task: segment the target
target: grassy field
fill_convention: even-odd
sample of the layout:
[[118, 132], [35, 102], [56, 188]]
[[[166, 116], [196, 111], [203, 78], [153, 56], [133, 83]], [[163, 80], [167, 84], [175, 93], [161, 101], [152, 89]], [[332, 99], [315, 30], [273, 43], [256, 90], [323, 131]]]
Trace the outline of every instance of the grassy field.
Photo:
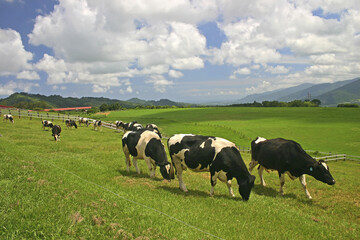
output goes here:
[[[314, 200], [307, 200], [299, 182], [286, 179], [284, 196], [278, 196], [279, 181], [276, 173], [264, 174], [268, 187], [261, 187], [257, 176], [255, 187], [248, 202], [242, 201], [235, 185], [235, 200], [229, 197], [226, 185], [219, 182], [215, 189], [215, 197], [209, 197], [210, 186], [209, 173], [195, 173], [188, 171], [184, 173], [184, 181], [190, 191], [185, 194], [179, 190], [177, 180], [169, 182], [162, 180], [158, 169], [156, 179], [150, 179], [144, 161], [138, 161], [143, 174], [137, 175], [133, 166], [130, 173], [125, 172], [125, 160], [121, 145], [121, 133], [104, 128], [99, 132], [90, 127], [80, 127], [76, 129], [66, 129], [64, 123], [58, 122], [63, 128], [60, 142], [54, 142], [50, 132], [41, 129], [41, 120], [15, 119], [15, 124], [0, 122], [0, 207], [0, 239], [7, 239], [188, 239], [313, 239], [360, 239], [360, 190], [358, 178], [360, 174], [360, 164], [352, 161], [329, 162], [330, 170], [337, 182], [333, 187], [317, 181], [311, 177], [307, 178], [309, 190]], [[242, 146], [250, 146], [250, 141], [258, 135], [269, 138], [282, 137], [296, 140], [306, 149], [336, 152], [360, 155], [360, 111], [356, 109], [316, 108], [299, 109], [229, 108], [134, 110], [116, 112], [95, 117], [108, 121], [123, 120], [157, 124], [166, 136], [178, 133], [192, 133], [224, 137]], [[250, 160], [250, 154], [242, 153], [246, 165]]]

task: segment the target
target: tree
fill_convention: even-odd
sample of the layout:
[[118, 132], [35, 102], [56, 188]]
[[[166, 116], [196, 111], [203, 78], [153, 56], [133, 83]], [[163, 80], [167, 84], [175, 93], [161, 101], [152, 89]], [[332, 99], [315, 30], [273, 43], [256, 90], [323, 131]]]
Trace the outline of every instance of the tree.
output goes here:
[[317, 106], [320, 106], [321, 105], [321, 101], [318, 99], [314, 99], [310, 101]]
[[104, 103], [104, 105], [103, 103], [100, 107], [100, 111], [102, 112], [110, 110], [109, 109], [109, 105]]

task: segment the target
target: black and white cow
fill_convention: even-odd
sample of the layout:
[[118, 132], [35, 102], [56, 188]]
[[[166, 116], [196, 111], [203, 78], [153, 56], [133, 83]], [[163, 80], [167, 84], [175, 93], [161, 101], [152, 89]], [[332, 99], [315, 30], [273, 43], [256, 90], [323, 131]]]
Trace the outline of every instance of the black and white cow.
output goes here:
[[3, 121], [6, 121], [7, 123], [8, 119], [11, 123], [14, 123], [14, 119], [12, 115], [10, 114], [5, 114], [4, 117]]
[[80, 117], [79, 120], [79, 126], [81, 126], [81, 124], [84, 124], [88, 127], [90, 123], [90, 122], [88, 118]]
[[100, 131], [102, 126], [102, 121], [100, 120], [94, 120], [93, 124], [94, 126], [94, 130], [97, 130], [99, 128]]
[[125, 130], [130, 131], [136, 131], [144, 128], [143, 127], [141, 124], [137, 123], [137, 121], [133, 121], [129, 123], [128, 124], [127, 129]]
[[239, 187], [239, 192], [244, 200], [248, 200], [252, 189], [254, 185], [255, 177], [250, 174], [244, 162], [238, 149], [234, 143], [222, 138], [197, 135], [187, 134], [177, 134], [168, 139], [168, 146], [173, 165], [174, 165], [179, 182], [180, 189], [186, 192], [188, 191], [182, 179], [182, 172], [188, 168], [196, 172], [206, 171], [210, 171], [210, 177], [211, 187], [210, 196], [214, 195], [214, 188], [218, 179], [226, 183], [230, 194], [233, 198], [235, 196], [232, 189], [231, 184], [233, 177], [237, 180]]
[[68, 128], [72, 128], [74, 125], [76, 129], [77, 127], [77, 125], [75, 121], [73, 120], [67, 119], [66, 118], [65, 123], [67, 127]]
[[144, 159], [147, 165], [150, 172], [149, 174], [151, 178], [155, 177], [156, 166], [160, 166], [160, 171], [164, 179], [170, 180], [170, 173], [173, 169], [167, 159], [165, 148], [160, 138], [157, 134], [152, 131], [146, 129], [142, 129], [137, 131], [128, 131], [123, 135], [122, 140], [123, 151], [125, 155], [126, 159], [126, 169], [129, 173], [131, 164], [130, 159], [130, 155], [133, 156], [133, 163], [135, 167], [138, 174], [141, 174], [137, 164], [137, 159]]
[[120, 121], [115, 121], [115, 124], [118, 131], [121, 130], [125, 131], [125, 127], [126, 127], [124, 122]]
[[285, 174], [288, 174], [291, 179], [299, 178], [300, 182], [302, 185], [306, 195], [309, 199], [313, 199], [307, 189], [305, 177], [305, 174], [312, 176], [316, 179], [329, 185], [334, 185], [335, 181], [329, 171], [327, 164], [323, 161], [317, 161], [307, 154], [297, 142], [290, 140], [286, 140], [281, 138], [271, 139], [268, 140], [264, 138], [259, 137], [252, 141], [251, 146], [252, 159], [249, 165], [250, 173], [256, 165], [260, 164], [258, 171], [262, 186], [267, 186], [263, 178], [263, 170], [274, 170], [278, 171], [280, 182], [280, 194], [283, 194], [283, 187], [285, 183]]
[[162, 137], [162, 136], [159, 129], [157, 125], [153, 124], [148, 124], [147, 123], [146, 128], [151, 129], [156, 133], [158, 134], [161, 139]]
[[43, 120], [42, 123], [42, 127], [45, 131], [46, 126], [48, 128], [53, 128], [53, 126], [54, 126], [52, 122], [47, 120]]
[[54, 125], [52, 128], [52, 136], [54, 136], [55, 141], [60, 141], [60, 139], [61, 127], [58, 125]]

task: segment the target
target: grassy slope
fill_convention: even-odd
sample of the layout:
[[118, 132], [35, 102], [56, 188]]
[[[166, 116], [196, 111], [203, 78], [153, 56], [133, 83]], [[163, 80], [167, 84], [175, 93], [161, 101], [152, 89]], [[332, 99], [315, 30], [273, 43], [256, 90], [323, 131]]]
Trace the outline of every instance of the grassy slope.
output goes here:
[[[210, 186], [208, 173], [195, 173], [188, 171], [183, 175], [189, 191], [186, 195], [178, 189], [177, 180], [170, 183], [162, 181], [158, 171], [156, 179], [149, 179], [144, 162], [139, 161], [143, 174], [137, 176], [133, 168], [130, 174], [126, 173], [124, 156], [121, 149], [121, 134], [107, 129], [98, 132], [86, 127], [68, 130], [63, 127], [62, 140], [56, 144], [52, 139], [50, 132], [41, 130], [40, 120], [15, 119], [15, 125], [0, 123], [0, 174], [0, 238], [84, 238], [88, 239], [111, 238], [135, 238], [140, 236], [152, 239], [214, 239], [214, 237], [136, 203], [132, 201], [154, 208], [193, 226], [225, 239], [252, 239], [274, 238], [309, 239], [316, 235], [318, 239], [359, 238], [360, 227], [359, 187], [356, 183], [360, 172], [358, 163], [348, 161], [329, 163], [330, 169], [337, 182], [335, 186], [328, 186], [308, 177], [308, 186], [314, 200], [307, 200], [298, 181], [286, 181], [284, 197], [277, 195], [279, 183], [275, 173], [264, 175], [269, 187], [261, 187], [257, 178], [255, 188], [248, 202], [241, 201], [237, 190], [235, 199], [229, 198], [225, 184], [217, 183], [215, 198], [208, 197]], [[258, 114], [256, 109], [220, 109], [147, 110], [138, 110], [113, 113], [107, 117], [108, 120], [119, 118], [128, 121], [136, 119], [142, 123], [153, 122], [158, 124], [167, 135], [179, 132], [190, 132], [222, 136], [234, 140], [238, 139], [246, 144], [249, 138], [258, 135], [258, 131], [266, 131], [266, 136], [271, 138], [270, 124], [266, 116], [272, 114], [264, 112], [263, 125], [260, 120], [253, 120], [256, 129], [250, 130], [250, 119]], [[291, 125], [281, 116], [287, 113], [277, 113], [279, 121], [274, 121], [274, 125]], [[234, 125], [224, 128], [221, 119], [227, 117], [223, 114], [228, 114], [227, 123]], [[250, 162], [250, 154], [242, 154], [246, 163]], [[247, 127], [240, 131], [235, 126], [247, 123]], [[356, 128], [357, 124], [347, 122], [348, 129]], [[202, 118], [206, 120], [195, 125], [193, 119]], [[297, 133], [300, 139], [302, 133], [294, 130], [292, 134]], [[306, 130], [313, 131], [319, 127], [314, 126]], [[342, 125], [337, 121], [333, 121], [336, 127]], [[239, 122], [234, 119], [243, 116]], [[295, 115], [293, 122], [299, 122]], [[281, 137], [283, 132], [277, 132]], [[308, 140], [309, 145], [314, 140]], [[322, 113], [325, 119], [326, 113]], [[306, 135], [304, 129], [302, 135]]]

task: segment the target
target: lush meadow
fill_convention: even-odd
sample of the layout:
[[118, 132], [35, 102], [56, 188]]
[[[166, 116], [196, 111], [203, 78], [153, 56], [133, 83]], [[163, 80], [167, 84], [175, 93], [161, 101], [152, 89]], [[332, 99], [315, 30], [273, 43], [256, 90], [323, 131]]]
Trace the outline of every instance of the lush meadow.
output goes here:
[[[132, 167], [130, 173], [125, 172], [125, 160], [121, 145], [121, 133], [105, 128], [95, 132], [92, 127], [80, 127], [76, 129], [66, 129], [64, 122], [55, 122], [63, 127], [60, 142], [54, 142], [50, 132], [42, 129], [40, 119], [15, 118], [15, 124], [0, 122], [0, 220], [0, 239], [40, 238], [63, 239], [195, 239], [303, 239], [360, 239], [360, 197], [358, 181], [360, 164], [352, 161], [329, 162], [330, 171], [338, 183], [331, 187], [308, 177], [308, 188], [314, 200], [307, 200], [298, 181], [291, 181], [287, 177], [283, 196], [278, 195], [279, 181], [276, 173], [264, 174], [268, 187], [261, 187], [255, 170], [255, 187], [248, 202], [242, 202], [234, 180], [235, 200], [229, 197], [226, 185], [219, 182], [215, 189], [215, 197], [209, 197], [210, 186], [209, 173], [194, 173], [188, 170], [184, 174], [184, 180], [189, 190], [188, 194], [180, 191], [177, 180], [169, 182], [162, 180], [158, 170], [156, 179], [150, 179], [144, 161], [138, 161], [143, 174], [137, 175]], [[268, 138], [281, 137], [297, 140], [305, 149], [360, 155], [360, 111], [356, 109], [315, 108], [233, 108], [225, 108], [138, 110], [128, 110], [93, 116], [108, 121], [122, 120], [127, 122], [134, 120], [144, 124], [156, 123], [167, 137], [177, 133], [189, 133], [219, 136], [230, 140], [244, 147], [250, 146], [250, 141], [258, 135]], [[247, 153], [241, 153], [247, 165], [251, 156]]]

